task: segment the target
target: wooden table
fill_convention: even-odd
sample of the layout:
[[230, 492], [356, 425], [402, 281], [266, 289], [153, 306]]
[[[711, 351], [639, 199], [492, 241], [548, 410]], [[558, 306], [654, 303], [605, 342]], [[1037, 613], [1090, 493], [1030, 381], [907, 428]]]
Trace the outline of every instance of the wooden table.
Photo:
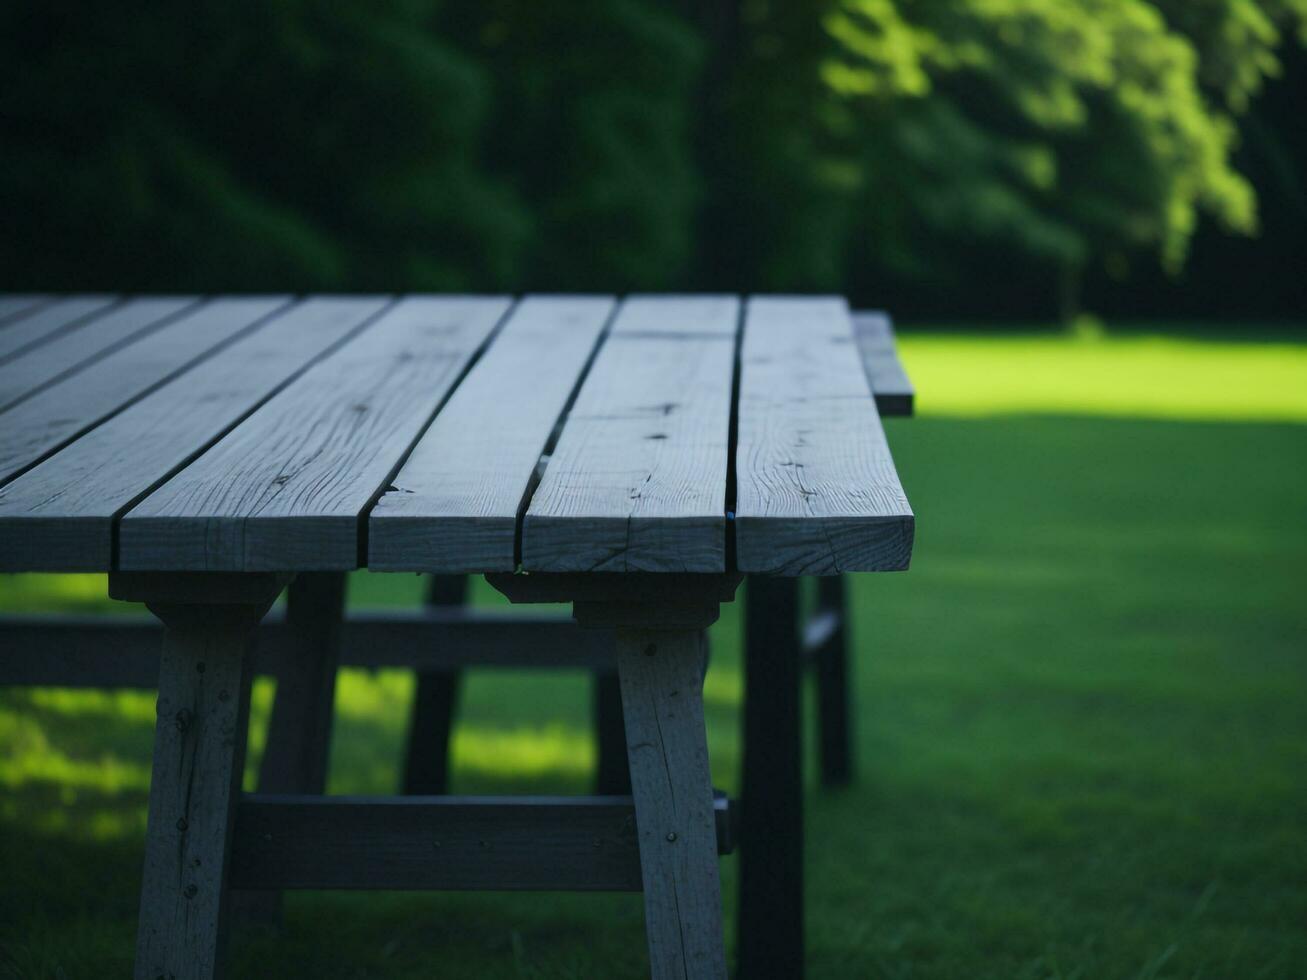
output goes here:
[[[211, 976], [217, 971], [229, 888], [642, 888], [654, 976], [724, 976], [716, 861], [717, 823], [703, 726], [701, 634], [745, 573], [785, 577], [906, 568], [914, 524], [887, 447], [844, 302], [836, 298], [606, 297], [408, 297], [63, 299], [0, 317], [0, 570], [109, 571], [112, 596], [146, 603], [165, 626], [138, 953], [137, 976]], [[514, 602], [571, 602], [580, 625], [614, 630], [634, 798], [531, 799], [244, 797], [237, 791], [248, 701], [250, 635], [291, 575], [357, 569], [484, 574]], [[321, 649], [306, 642], [299, 651], [310, 684]]]

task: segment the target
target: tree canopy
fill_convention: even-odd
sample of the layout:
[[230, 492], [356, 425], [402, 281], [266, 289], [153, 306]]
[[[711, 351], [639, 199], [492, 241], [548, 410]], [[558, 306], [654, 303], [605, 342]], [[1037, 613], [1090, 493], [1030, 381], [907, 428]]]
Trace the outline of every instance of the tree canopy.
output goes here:
[[808, 4], [739, 0], [671, 5], [651, 0], [569, 0], [563, 3], [315, 0], [203, 2], [185, 6], [8, 5], [0, 13], [0, 205], [8, 218], [0, 246], [4, 285], [15, 288], [216, 289], [831, 289], [869, 295], [904, 289], [965, 292], [979, 313], [998, 282], [1030, 284], [1039, 304], [1074, 310], [1087, 274], [1119, 279], [1149, 267], [1180, 273], [1200, 225], [1249, 236], [1259, 229], [1258, 191], [1240, 165], [1241, 130], [1290, 46], [1307, 39], [1307, 0], [816, 0]]

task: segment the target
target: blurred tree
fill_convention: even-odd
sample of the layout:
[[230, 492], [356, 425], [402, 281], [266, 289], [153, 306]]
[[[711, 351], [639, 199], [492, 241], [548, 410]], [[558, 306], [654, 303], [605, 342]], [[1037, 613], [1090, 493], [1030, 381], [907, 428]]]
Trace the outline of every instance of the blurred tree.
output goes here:
[[[1058, 305], [1073, 314], [1086, 277], [1100, 297], [1131, 273], [1159, 296], [1168, 288], [1153, 271], [1181, 269], [1199, 224], [1246, 236], [1259, 226], [1250, 174], [1293, 207], [1267, 225], [1289, 255], [1304, 245], [1296, 116], [1258, 116], [1261, 87], [1276, 75], [1287, 32], [1307, 41], [1307, 0], [759, 0], [597, 0], [445, 2], [438, 0], [237, 0], [160, 8], [129, 0], [126, 6], [11, 4], [0, 6], [0, 288], [225, 289], [638, 289], [837, 290], [911, 311], [1044, 315]], [[1259, 154], [1236, 155], [1243, 127]]]
[[486, 65], [493, 82], [494, 116], [487, 165], [519, 192], [534, 218], [519, 284], [527, 288], [602, 291], [672, 288], [685, 283], [700, 183], [691, 151], [692, 102], [703, 48], [693, 30], [656, 0], [571, 0], [547, 4], [508, 0], [488, 0], [475, 4], [449, 4], [442, 27], [472, 58]]
[[8, 224], [0, 243], [3, 282], [24, 288], [200, 289], [449, 288], [510, 283], [526, 223], [520, 204], [478, 163], [487, 102], [487, 74], [431, 31], [435, 4], [421, 0], [385, 0], [367, 5], [316, 0], [174, 4], [6, 4], [0, 7], [0, 112], [6, 141], [0, 161], [0, 209]]
[[1175, 0], [1158, 5], [1139, 0], [996, 0], [958, 4], [881, 0], [840, 0], [824, 21], [834, 45], [821, 70], [840, 107], [833, 124], [860, 163], [856, 214], [853, 280], [886, 273], [931, 287], [981, 283], [1004, 267], [1020, 278], [1032, 264], [1059, 280], [1063, 316], [1076, 312], [1083, 273], [1092, 261], [1121, 278], [1136, 255], [1151, 251], [1173, 273], [1182, 266], [1201, 211], [1230, 231], [1249, 234], [1257, 227], [1254, 189], [1230, 164], [1237, 136], [1234, 117], [1276, 66], [1273, 53], [1284, 24], [1303, 21], [1303, 0], [1215, 0], [1207, 5]]

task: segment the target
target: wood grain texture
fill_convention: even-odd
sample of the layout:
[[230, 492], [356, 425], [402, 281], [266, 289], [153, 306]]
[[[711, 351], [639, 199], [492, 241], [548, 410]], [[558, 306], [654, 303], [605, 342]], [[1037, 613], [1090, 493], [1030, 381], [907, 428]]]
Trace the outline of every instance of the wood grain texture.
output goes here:
[[68, 297], [49, 304], [0, 328], [0, 364], [57, 336], [84, 325], [96, 314], [108, 310], [115, 301], [114, 297], [106, 295], [86, 295]]
[[0, 297], [0, 326], [12, 321], [27, 313], [34, 311], [49, 300], [48, 296], [41, 294], [5, 294]]
[[865, 371], [874, 395], [878, 412], [882, 417], [895, 416], [912, 416], [914, 409], [915, 390], [898, 355], [890, 316], [882, 312], [859, 312], [852, 315], [854, 328]]
[[526, 570], [558, 572], [721, 572], [725, 566], [725, 502], [737, 301], [734, 297], [635, 297], [624, 302], [569, 415], [524, 518], [521, 564]]
[[197, 297], [145, 297], [131, 300], [107, 312], [85, 327], [62, 334], [0, 365], [0, 412], [32, 393], [125, 345], [146, 340], [149, 335], [198, 302]]
[[368, 566], [375, 570], [407, 570], [449, 573], [513, 570], [517, 517], [540, 456], [615, 305], [610, 297], [527, 297], [517, 307], [488, 351], [461, 385], [413, 451], [394, 483], [394, 489], [384, 494], [370, 516]]
[[836, 298], [756, 297], [747, 304], [742, 343], [736, 462], [737, 498], [735, 527], [738, 569], [743, 572], [788, 575], [813, 575], [906, 569], [910, 558], [913, 538], [913, 516], [897, 475], [854, 339], [851, 321], [844, 300]]
[[409, 297], [397, 303], [360, 334], [297, 379], [121, 520], [119, 566], [126, 569], [191, 570], [342, 570], [358, 567], [362, 515], [381, 493], [406, 454], [510, 306], [508, 299], [484, 297]]
[[153, 487], [161, 483], [280, 388], [289, 379], [384, 308], [383, 298], [309, 299], [277, 317], [129, 407], [7, 485], [0, 488], [0, 570], [101, 571], [111, 568], [114, 518]]
[[[167, 381], [284, 304], [286, 297], [232, 297], [214, 300], [173, 321], [146, 338], [100, 358], [95, 363], [25, 399], [0, 417], [0, 481], [35, 463], [152, 388]], [[28, 360], [24, 358], [10, 364], [18, 367]]]
[[227, 894], [226, 881], [234, 812], [243, 762], [249, 693], [248, 634], [267, 607], [263, 606], [152, 607], [167, 626], [162, 658], [135, 966], [137, 980], [172, 977], [182, 980], [206, 980], [222, 975]]
[[615, 637], [630, 771], [639, 840], [651, 974], [655, 980], [726, 977], [717, 858], [716, 826], [702, 701], [703, 653], [699, 631], [618, 630]]

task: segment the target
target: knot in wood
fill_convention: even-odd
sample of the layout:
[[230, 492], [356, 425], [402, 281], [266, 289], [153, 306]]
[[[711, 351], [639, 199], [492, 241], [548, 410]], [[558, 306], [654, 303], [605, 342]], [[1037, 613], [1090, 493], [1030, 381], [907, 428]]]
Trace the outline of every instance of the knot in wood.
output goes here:
[[645, 656], [650, 657], [654, 656], [656, 654], [657, 650], [656, 644], [651, 643], [645, 647], [643, 652]]
[[183, 708], [178, 711], [175, 716], [175, 724], [178, 731], [183, 733], [188, 730], [193, 719], [193, 714], [189, 709]]
[[677, 836], [676, 832], [672, 831], [666, 835], [666, 840], [669, 842], [674, 842], [677, 840]]
[[193, 883], [186, 886], [183, 893], [187, 899], [194, 898], [197, 893], [198, 895], [198, 887]]

